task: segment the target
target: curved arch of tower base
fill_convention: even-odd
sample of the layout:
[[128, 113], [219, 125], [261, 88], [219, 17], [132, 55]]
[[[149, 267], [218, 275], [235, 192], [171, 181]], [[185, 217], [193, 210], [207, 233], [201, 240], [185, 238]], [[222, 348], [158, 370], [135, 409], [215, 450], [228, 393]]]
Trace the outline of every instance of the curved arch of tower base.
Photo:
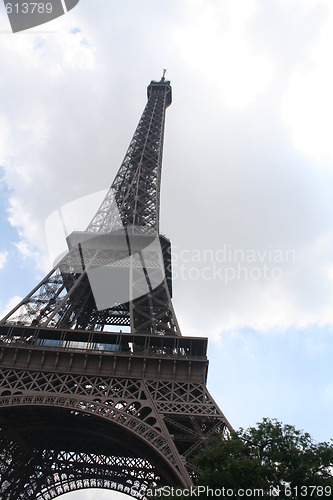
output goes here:
[[[10, 408], [1, 414], [0, 443], [2, 451], [0, 455], [1, 485], [0, 489], [1, 497], [10, 500], [22, 500], [30, 498], [51, 499], [70, 491], [85, 488], [103, 488], [123, 492], [135, 498], [144, 498], [146, 487], [155, 482], [168, 484], [178, 482], [165, 463], [142, 443], [118, 427], [111, 426], [100, 419], [89, 415], [66, 410], [56, 410], [48, 408]], [[146, 454], [151, 459], [143, 458]]]
[[45, 347], [39, 341], [34, 344], [22, 342], [22, 336], [16, 335], [23, 328], [0, 325], [0, 450], [1, 495], [8, 500], [51, 499], [73, 489], [100, 487], [122, 491], [136, 498], [143, 498], [148, 485], [157, 484], [187, 487], [192, 484], [197, 472], [191, 459], [212, 434], [228, 429], [230, 425], [211, 397], [206, 387], [207, 359], [205, 355], [206, 339], [183, 337], [158, 337], [153, 342], [151, 337], [124, 334], [118, 336], [119, 345], [124, 345], [123, 335], [134, 345], [149, 344], [149, 349], [116, 350], [109, 352], [99, 352], [70, 348]]

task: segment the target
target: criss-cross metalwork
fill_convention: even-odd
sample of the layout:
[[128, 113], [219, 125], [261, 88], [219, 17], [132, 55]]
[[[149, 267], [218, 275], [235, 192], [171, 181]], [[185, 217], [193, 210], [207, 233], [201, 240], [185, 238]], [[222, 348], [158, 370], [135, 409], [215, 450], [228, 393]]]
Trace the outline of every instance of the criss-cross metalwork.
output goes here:
[[87, 228], [88, 232], [109, 232], [115, 228], [134, 227], [142, 232], [149, 231], [159, 232], [160, 189], [165, 115], [166, 108], [172, 103], [170, 82], [165, 81], [164, 76], [160, 82], [151, 82], [147, 90], [148, 94], [148, 101], [120, 168], [109, 191], [95, 216]]
[[162, 80], [148, 85], [148, 101], [124, 159], [112, 185], [99, 209], [85, 231], [76, 231], [67, 238], [69, 250], [50, 272], [0, 323], [0, 497], [12, 500], [50, 499], [72, 490], [94, 487], [118, 490], [137, 498], [144, 498], [147, 487], [152, 484], [166, 484], [186, 487], [192, 484], [198, 472], [192, 457], [215, 432], [228, 432], [230, 425], [208, 392], [206, 382], [208, 361], [206, 356], [207, 338], [182, 337], [172, 305], [171, 253], [169, 240], [159, 232], [159, 206], [165, 111], [172, 101], [170, 81]]

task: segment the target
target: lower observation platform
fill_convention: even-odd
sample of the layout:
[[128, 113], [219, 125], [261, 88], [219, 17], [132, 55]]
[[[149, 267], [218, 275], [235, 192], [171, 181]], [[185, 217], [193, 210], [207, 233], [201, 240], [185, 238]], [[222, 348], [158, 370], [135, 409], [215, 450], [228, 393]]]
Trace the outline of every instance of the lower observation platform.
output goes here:
[[0, 367], [6, 367], [45, 370], [54, 370], [62, 372], [73, 372], [87, 374], [91, 373], [105, 375], [159, 379], [169, 377], [173, 380], [184, 381], [192, 380], [201, 383], [206, 383], [208, 364], [206, 353], [207, 347], [207, 338], [190, 337], [158, 336], [118, 332], [96, 332], [29, 327], [24, 326], [0, 325]]

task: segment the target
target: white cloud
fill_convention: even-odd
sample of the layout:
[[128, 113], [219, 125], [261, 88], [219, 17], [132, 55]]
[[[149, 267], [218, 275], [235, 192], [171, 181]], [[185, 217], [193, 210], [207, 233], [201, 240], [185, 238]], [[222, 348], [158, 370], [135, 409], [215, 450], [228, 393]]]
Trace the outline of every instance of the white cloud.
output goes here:
[[286, 9], [288, 10], [293, 9], [293, 10], [297, 9], [300, 14], [304, 14], [305, 13], [307, 14], [317, 7], [323, 5], [329, 6], [330, 2], [330, 0], [280, 0], [281, 5]]
[[188, 23], [183, 26], [176, 35], [176, 39], [179, 44], [184, 61], [197, 70], [201, 77], [205, 78], [207, 87], [213, 85], [218, 87], [219, 93], [228, 105], [240, 109], [253, 104], [260, 94], [267, 86], [273, 75], [273, 63], [264, 54], [263, 48], [254, 48], [249, 44], [248, 25], [257, 11], [257, 2], [253, 0], [229, 0], [219, 4], [202, 0], [194, 2], [187, 2], [189, 14]]
[[333, 98], [332, 94], [333, 76], [333, 65], [331, 55], [331, 49], [333, 42], [333, 10], [331, 2], [325, 2], [328, 14], [321, 28], [319, 38], [309, 54], [307, 64], [303, 64], [295, 70], [291, 77], [289, 86], [282, 102], [282, 115], [290, 127], [295, 148], [299, 151], [308, 155], [316, 161], [332, 165], [333, 155], [332, 135], [333, 131]]
[[[249, 327], [262, 332], [279, 329], [283, 330], [291, 327], [304, 328], [314, 325], [333, 324], [332, 304], [333, 294], [332, 280], [325, 266], [332, 261], [328, 254], [333, 251], [333, 241], [331, 236], [328, 250], [316, 251], [316, 244], [306, 249], [299, 248], [295, 249], [295, 259], [287, 258], [281, 263], [272, 261], [268, 258], [263, 261], [257, 258], [252, 262], [232, 261], [219, 262], [216, 258], [212, 261], [199, 263], [194, 261], [173, 265], [176, 276], [174, 282], [176, 311], [184, 334], [208, 335], [218, 340], [220, 333], [236, 331], [242, 328]], [[264, 253], [266, 248], [261, 248], [259, 252]], [[199, 314], [193, 315], [193, 311], [199, 311]], [[204, 278], [211, 275], [209, 280]]]
[[9, 128], [8, 122], [4, 116], [0, 116], [0, 164], [4, 165], [6, 163], [7, 159], [7, 155], [11, 150], [11, 145], [9, 142], [10, 133]]
[[22, 298], [23, 297], [18, 296], [14, 296], [8, 301], [6, 305], [0, 312], [0, 319], [1, 319], [14, 308], [17, 304], [21, 302]]
[[0, 270], [5, 266], [7, 261], [8, 255], [9, 255], [7, 251], [4, 251], [0, 252]]

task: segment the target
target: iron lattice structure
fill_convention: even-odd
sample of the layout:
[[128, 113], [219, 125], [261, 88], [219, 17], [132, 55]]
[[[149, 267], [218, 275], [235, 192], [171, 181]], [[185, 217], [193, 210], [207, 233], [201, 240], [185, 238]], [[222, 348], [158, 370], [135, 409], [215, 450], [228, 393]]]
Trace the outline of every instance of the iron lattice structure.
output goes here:
[[165, 113], [172, 99], [170, 82], [163, 77], [159, 82], [152, 81], [148, 87], [148, 101], [124, 159], [112, 185], [97, 213], [85, 231], [72, 233], [67, 239], [69, 251], [51, 271], [0, 323], [0, 469], [2, 498], [14, 500], [33, 498], [46, 500], [80, 488], [98, 487], [122, 491], [136, 498], [144, 498], [148, 485], [156, 483], [187, 487], [192, 484], [198, 472], [191, 459], [213, 433], [228, 431], [231, 427], [207, 390], [207, 338], [182, 337], [171, 301], [172, 291], [170, 241], [159, 233], [160, 187]]

